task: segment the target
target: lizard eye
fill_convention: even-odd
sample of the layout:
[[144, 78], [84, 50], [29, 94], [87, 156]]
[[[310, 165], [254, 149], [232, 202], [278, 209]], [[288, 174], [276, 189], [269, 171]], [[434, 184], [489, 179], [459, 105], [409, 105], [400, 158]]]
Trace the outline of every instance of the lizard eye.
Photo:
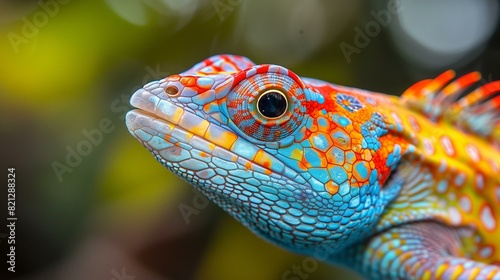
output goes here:
[[257, 108], [259, 113], [264, 117], [270, 119], [276, 119], [282, 117], [285, 113], [288, 107], [288, 101], [284, 93], [275, 89], [271, 89], [264, 92], [258, 97], [257, 104]]
[[230, 125], [234, 125], [236, 129], [249, 138], [260, 141], [273, 142], [279, 141], [291, 135], [302, 126], [305, 115], [306, 108], [304, 104], [306, 100], [302, 82], [286, 69], [278, 66], [273, 66], [271, 71], [270, 66], [260, 66], [241, 73], [245, 76], [240, 82], [233, 87], [228, 95], [226, 104], [228, 116], [231, 121]]

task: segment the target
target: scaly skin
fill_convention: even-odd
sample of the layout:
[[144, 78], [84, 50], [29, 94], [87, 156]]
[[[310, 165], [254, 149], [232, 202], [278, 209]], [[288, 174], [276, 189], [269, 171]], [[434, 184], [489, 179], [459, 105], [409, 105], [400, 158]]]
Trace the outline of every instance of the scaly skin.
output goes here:
[[283, 67], [274, 65], [256, 65], [244, 57], [222, 55], [209, 58], [183, 73], [147, 84], [132, 96], [131, 104], [140, 109], [129, 111], [126, 120], [129, 130], [164, 166], [191, 184], [256, 234], [288, 250], [331, 262], [347, 265], [369, 278], [392, 279], [438, 278], [449, 279], [500, 279], [500, 153], [499, 149], [500, 127], [498, 123], [500, 96], [480, 103], [500, 91], [500, 81], [483, 86], [458, 101], [457, 96], [481, 77], [476, 73], [468, 74], [448, 84], [455, 76], [450, 70], [433, 80], [422, 81], [409, 88], [400, 98], [300, 77]]

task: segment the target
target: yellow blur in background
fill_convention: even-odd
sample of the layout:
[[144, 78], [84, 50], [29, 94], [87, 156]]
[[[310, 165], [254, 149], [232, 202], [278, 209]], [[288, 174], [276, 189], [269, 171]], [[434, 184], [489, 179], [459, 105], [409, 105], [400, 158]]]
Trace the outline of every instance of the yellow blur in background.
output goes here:
[[[128, 100], [133, 92], [147, 82], [181, 72], [211, 55], [225, 53], [245, 55], [257, 63], [272, 63], [285, 66], [301, 76], [313, 77], [336, 83], [397, 95], [419, 79], [432, 77], [448, 67], [464, 73], [476, 69], [484, 74], [484, 82], [499, 79], [500, 51], [497, 1], [440, 1], [438, 8], [432, 1], [337, 1], [154, 0], [130, 1], [108, 0], [79, 1], [75, 0], [21, 1], [0, 1], [0, 104], [1, 160], [4, 173], [15, 167], [16, 185], [15, 273], [8, 271], [6, 261], [0, 265], [2, 279], [352, 279], [358, 276], [343, 269], [311, 261], [278, 248], [258, 238], [161, 166], [126, 130], [123, 117], [130, 108]], [[8, 261], [10, 231], [4, 227], [0, 232], [0, 254]], [[1, 210], [3, 223], [7, 223], [7, 211]]]

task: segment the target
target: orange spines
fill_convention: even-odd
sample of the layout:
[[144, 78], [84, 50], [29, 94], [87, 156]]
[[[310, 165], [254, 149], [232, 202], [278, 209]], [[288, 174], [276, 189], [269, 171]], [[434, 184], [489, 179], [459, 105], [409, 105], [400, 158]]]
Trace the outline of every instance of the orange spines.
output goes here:
[[469, 106], [473, 105], [486, 100], [495, 94], [500, 92], [500, 81], [494, 81], [496, 82], [491, 82], [480, 87], [475, 90], [455, 103], [451, 110], [459, 110], [464, 109]]
[[481, 75], [477, 72], [472, 72], [460, 77], [443, 88], [439, 93], [432, 101], [436, 104], [440, 104], [442, 105], [451, 103], [455, 101], [463, 91], [473, 84], [477, 82], [481, 79]]

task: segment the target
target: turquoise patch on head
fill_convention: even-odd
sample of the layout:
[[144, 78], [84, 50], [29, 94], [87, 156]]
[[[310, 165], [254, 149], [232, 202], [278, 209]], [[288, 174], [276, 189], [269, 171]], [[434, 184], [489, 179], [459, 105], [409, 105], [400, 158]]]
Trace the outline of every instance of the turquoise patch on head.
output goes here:
[[356, 159], [355, 153], [351, 151], [348, 151], [346, 152], [347, 162], [352, 164]]
[[373, 169], [375, 170], [371, 170], [373, 171], [371, 172], [369, 180], [370, 184], [372, 184], [376, 182], [378, 177], [378, 173], [376, 169]]
[[336, 162], [335, 163], [339, 164], [343, 164], [344, 162], [344, 151], [340, 149], [337, 147], [333, 147], [332, 153], [333, 151], [334, 157]]
[[342, 196], [344, 196], [348, 194], [350, 190], [350, 184], [349, 186], [348, 182], [346, 182], [342, 184], [339, 187], [338, 194]]
[[341, 184], [347, 180], [348, 178], [347, 171], [346, 173], [345, 169], [339, 166], [335, 166], [335, 167], [329, 169], [329, 172], [332, 179], [335, 183], [340, 184]]
[[304, 153], [305, 159], [312, 165], [310, 166], [316, 167], [320, 166], [322, 161], [321, 159], [321, 155], [314, 149], [310, 148], [304, 148]]
[[338, 122], [341, 126], [345, 127], [349, 125], [350, 123], [351, 125], [351, 121], [348, 118], [341, 116], [338, 118]]
[[141, 140], [145, 141], [149, 141], [152, 137], [152, 135], [148, 133], [141, 129], [137, 130], [136, 129], [135, 133]]
[[214, 79], [213, 78], [205, 77], [201, 77], [197, 78], [196, 82], [199, 87], [211, 87], [213, 85], [214, 81]]
[[325, 136], [321, 134], [317, 134], [312, 140], [313, 140], [314, 147], [322, 151], [325, 151], [329, 149], [330, 144], [328, 140]]
[[392, 166], [394, 158], [394, 156], [391, 152], [391, 154], [389, 154], [386, 160], [386, 166]]
[[317, 124], [323, 127], [327, 127], [328, 124], [325, 118], [321, 117], [319, 117], [317, 122], [319, 123]]
[[362, 162], [358, 162], [358, 163], [354, 165], [354, 167], [359, 174], [362, 178], [368, 178], [368, 170], [365, 164], [367, 163]]

